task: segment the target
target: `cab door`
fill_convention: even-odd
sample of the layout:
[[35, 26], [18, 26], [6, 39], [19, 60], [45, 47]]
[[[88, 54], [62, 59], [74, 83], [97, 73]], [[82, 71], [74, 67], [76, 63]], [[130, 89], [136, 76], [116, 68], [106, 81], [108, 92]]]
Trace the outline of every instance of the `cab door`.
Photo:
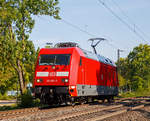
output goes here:
[[84, 95], [85, 83], [85, 71], [84, 58], [82, 57], [80, 57], [79, 65], [78, 74], [78, 86], [77, 84], [78, 92], [78, 96], [83, 96]]
[[84, 73], [84, 68], [83, 59], [84, 58], [80, 57], [79, 67], [78, 74], [78, 81], [80, 85], [84, 85], [85, 84]]

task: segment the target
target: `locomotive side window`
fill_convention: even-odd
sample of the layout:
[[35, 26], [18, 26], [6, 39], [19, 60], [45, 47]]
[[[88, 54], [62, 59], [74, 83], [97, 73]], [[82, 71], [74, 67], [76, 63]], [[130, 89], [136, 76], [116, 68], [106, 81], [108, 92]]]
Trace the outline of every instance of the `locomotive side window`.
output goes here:
[[82, 57], [80, 57], [80, 66], [82, 66]]
[[111, 81], [111, 72], [109, 72], [109, 81]]
[[112, 76], [113, 86], [114, 84], [114, 70], [112, 71], [113, 73], [112, 72], [113, 76], [112, 74], [113, 78]]
[[69, 65], [70, 61], [70, 54], [47, 54], [45, 55], [40, 55], [39, 64], [40, 65]]
[[103, 80], [103, 74], [101, 74], [101, 80]]

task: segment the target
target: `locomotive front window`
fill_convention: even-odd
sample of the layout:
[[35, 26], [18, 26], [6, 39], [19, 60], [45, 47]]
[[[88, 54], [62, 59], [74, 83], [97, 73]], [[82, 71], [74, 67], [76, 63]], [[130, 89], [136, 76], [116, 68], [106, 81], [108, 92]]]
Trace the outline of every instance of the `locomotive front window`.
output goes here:
[[48, 54], [46, 55], [40, 55], [39, 64], [40, 65], [69, 65], [70, 59], [70, 54]]

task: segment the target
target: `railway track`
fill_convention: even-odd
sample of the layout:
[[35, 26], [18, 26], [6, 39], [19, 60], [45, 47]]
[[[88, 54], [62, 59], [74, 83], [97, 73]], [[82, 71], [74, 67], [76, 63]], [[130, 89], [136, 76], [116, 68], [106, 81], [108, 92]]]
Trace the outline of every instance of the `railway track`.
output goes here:
[[49, 121], [77, 121], [75, 120], [82, 121], [96, 121], [103, 120], [112, 116], [115, 116], [120, 114], [125, 113], [129, 111], [135, 110], [141, 108], [145, 107], [143, 106], [145, 105], [140, 105], [133, 107], [128, 108], [122, 105], [113, 105], [115, 106], [111, 106], [103, 108], [98, 108], [96, 109], [95, 107], [95, 110], [91, 110], [79, 112], [72, 114], [60, 117], [54, 119], [46, 120]]
[[36, 112], [40, 110], [36, 107], [37, 108], [32, 108], [20, 109], [5, 111], [0, 111], [0, 120], [10, 118], [12, 118], [24, 115], [30, 113], [30, 114]]
[[[30, 108], [20, 109], [5, 111], [0, 111], [0, 120], [12, 118], [19, 117], [26, 115], [29, 115], [37, 113], [44, 113], [48, 112], [50, 113], [54, 111], [58, 111], [63, 110], [69, 109], [67, 110], [74, 108], [71, 106], [58, 106], [60, 107], [54, 106], [48, 106], [46, 107], [40, 107]], [[83, 104], [85, 105], [79, 105], [75, 106], [75, 108], [73, 109], [79, 108], [83, 108], [89, 105], [87, 104]]]
[[[54, 107], [49, 107], [44, 109], [34, 108], [20, 109], [8, 111], [1, 111], [0, 114], [0, 120], [1, 120], [8, 121], [6, 120], [13, 121], [22, 121], [22, 119], [30, 118], [28, 119], [31, 121], [41, 120], [44, 121], [72, 121], [76, 120], [81, 121], [91, 121], [102, 120], [108, 118], [108, 117], [117, 115], [140, 108], [144, 107], [144, 100], [140, 99], [140, 102], [139, 99], [133, 99], [131, 100], [127, 100], [119, 101], [119, 100], [112, 104], [104, 103], [106, 104], [99, 103], [95, 103], [80, 105], [78, 105], [74, 107], [70, 106]], [[15, 120], [12, 120], [13, 119]]]
[[95, 117], [96, 113], [101, 112], [103, 114], [104, 114], [106, 110], [110, 110], [108, 111], [115, 109], [117, 109], [123, 107], [123, 105], [113, 105], [115, 106], [111, 106], [102, 108], [97, 108], [93, 109], [95, 110], [91, 109], [87, 111], [88, 110], [84, 111], [81, 111], [73, 114], [69, 114], [65, 116], [59, 117], [54, 119], [48, 120], [46, 121], [72, 121], [78, 119], [79, 120], [83, 120], [87, 118], [88, 116], [88, 118], [92, 116], [93, 114]]

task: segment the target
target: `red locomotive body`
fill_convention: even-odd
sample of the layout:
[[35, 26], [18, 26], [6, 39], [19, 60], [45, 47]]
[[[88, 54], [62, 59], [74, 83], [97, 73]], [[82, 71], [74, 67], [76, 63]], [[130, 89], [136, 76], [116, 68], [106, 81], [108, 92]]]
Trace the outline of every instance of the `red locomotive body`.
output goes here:
[[118, 84], [117, 69], [114, 63], [110, 60], [102, 56], [94, 54], [90, 52], [80, 49], [82, 48], [76, 47], [65, 47], [61, 48], [45, 48], [41, 49], [39, 53], [35, 71], [34, 87], [35, 89], [35, 97], [40, 98], [41, 102], [43, 103], [50, 104], [55, 103], [70, 102], [87, 100], [90, 98], [106, 99], [111, 99], [115, 96], [118, 95]]

